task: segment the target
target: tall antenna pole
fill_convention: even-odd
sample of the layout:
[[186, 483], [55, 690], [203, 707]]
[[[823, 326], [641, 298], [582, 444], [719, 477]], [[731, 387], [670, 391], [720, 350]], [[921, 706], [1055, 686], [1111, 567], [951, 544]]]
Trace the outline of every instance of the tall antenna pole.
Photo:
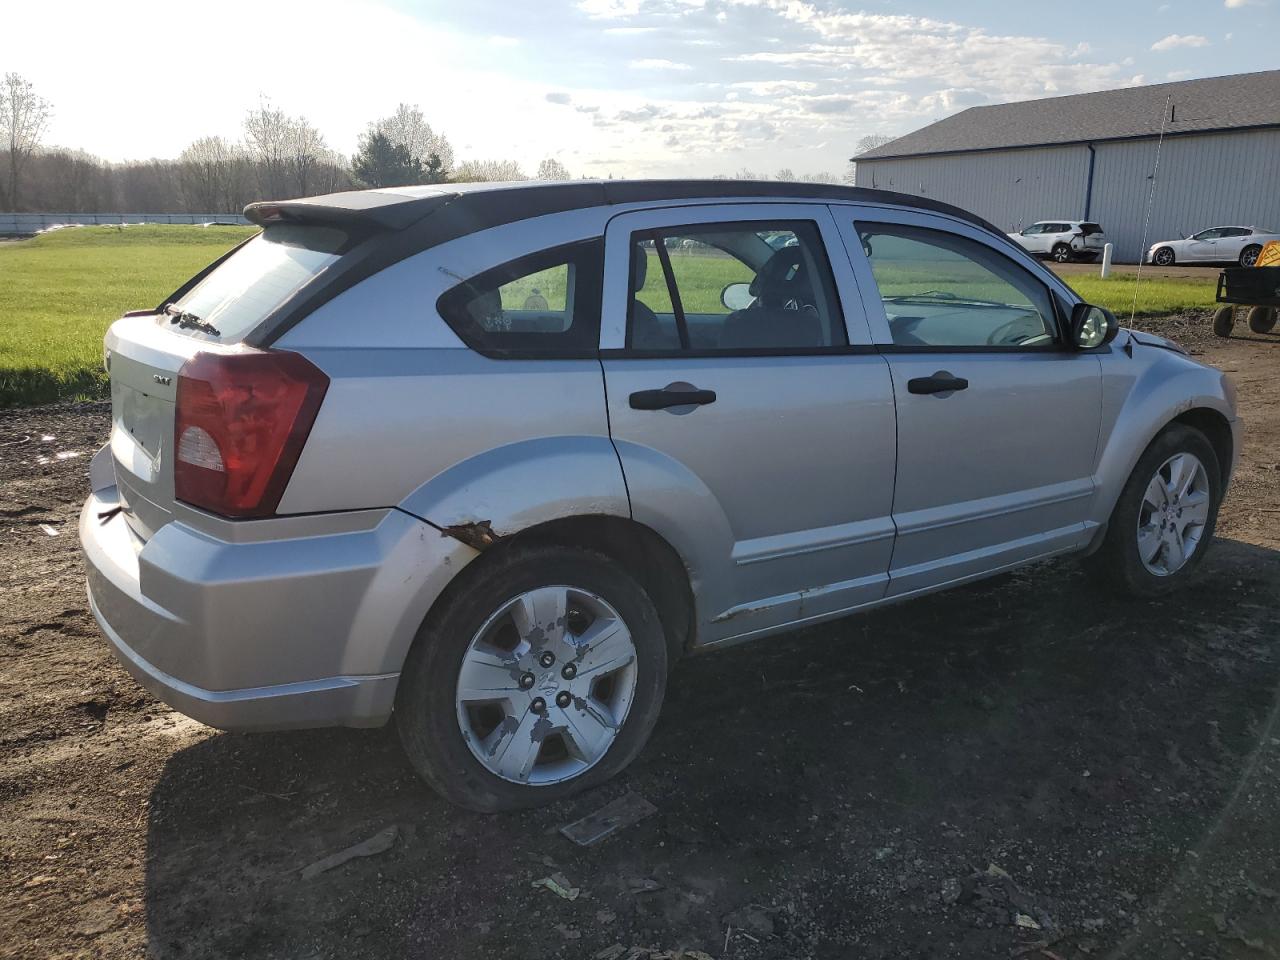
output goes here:
[[1130, 318], [1130, 327], [1134, 321], [1142, 272], [1146, 254], [1149, 225], [1152, 213], [1161, 152], [1171, 108], [1171, 94], [1166, 100], [1158, 142], [1156, 156], [1151, 179], [1146, 215], [1144, 221], [1138, 269], [1135, 281], [1133, 300]]

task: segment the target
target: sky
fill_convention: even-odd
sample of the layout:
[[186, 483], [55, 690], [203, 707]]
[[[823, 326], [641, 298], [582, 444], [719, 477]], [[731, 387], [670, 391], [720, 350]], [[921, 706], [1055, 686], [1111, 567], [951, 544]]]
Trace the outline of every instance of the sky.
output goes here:
[[46, 144], [82, 148], [113, 161], [174, 156], [197, 137], [216, 134], [239, 140], [244, 113], [263, 99], [318, 126], [332, 148], [350, 155], [369, 122], [392, 112], [399, 101], [419, 105], [432, 127], [448, 136], [459, 159], [515, 159], [531, 174], [544, 156], [558, 159], [576, 176], [702, 176], [739, 171], [841, 174], [862, 135], [901, 135], [970, 106], [1279, 67], [1280, 0], [1072, 0], [1068, 3], [934, 0], [561, 0], [414, 2], [407, 0], [219, 0], [215, 5], [166, 0], [63, 0], [13, 5], [0, 40], [0, 72], [20, 72], [54, 105]]

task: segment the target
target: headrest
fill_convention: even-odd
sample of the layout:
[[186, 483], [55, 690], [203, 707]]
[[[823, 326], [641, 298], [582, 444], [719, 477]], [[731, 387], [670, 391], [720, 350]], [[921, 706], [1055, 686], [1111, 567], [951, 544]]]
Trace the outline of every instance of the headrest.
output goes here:
[[631, 264], [632, 278], [632, 293], [637, 292], [644, 288], [647, 275], [648, 255], [642, 244], [636, 243], [633, 247]]

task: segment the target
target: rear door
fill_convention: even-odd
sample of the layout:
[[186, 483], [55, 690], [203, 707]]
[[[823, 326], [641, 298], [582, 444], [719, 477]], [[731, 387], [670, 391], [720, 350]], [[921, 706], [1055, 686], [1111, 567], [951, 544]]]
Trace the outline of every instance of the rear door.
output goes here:
[[1065, 347], [1053, 295], [1041, 278], [1006, 254], [1003, 244], [972, 225], [927, 214], [880, 208], [833, 207], [855, 267], [873, 336], [890, 365], [897, 407], [898, 463], [893, 510], [897, 532], [888, 595], [897, 596], [937, 586], [1082, 545], [1093, 531], [1089, 523], [1101, 399], [1101, 374], [1098, 358]]
[[705, 642], [748, 635], [877, 600], [884, 594], [894, 531], [890, 514], [895, 456], [893, 400], [887, 365], [872, 346], [854, 279], [827, 208], [817, 204], [748, 203], [675, 207], [623, 214], [611, 220], [606, 233], [606, 282], [601, 344], [611, 430], [624, 470], [635, 517], [674, 538], [698, 585]]

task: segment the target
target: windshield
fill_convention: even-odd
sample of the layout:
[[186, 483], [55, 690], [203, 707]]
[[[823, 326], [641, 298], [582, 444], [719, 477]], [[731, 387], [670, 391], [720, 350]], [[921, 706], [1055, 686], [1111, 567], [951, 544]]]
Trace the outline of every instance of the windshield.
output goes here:
[[224, 342], [238, 342], [273, 310], [340, 257], [339, 251], [347, 240], [346, 233], [333, 228], [279, 224], [270, 226], [248, 242], [172, 305], [172, 311], [192, 319], [176, 327], [189, 334], [212, 337]]

